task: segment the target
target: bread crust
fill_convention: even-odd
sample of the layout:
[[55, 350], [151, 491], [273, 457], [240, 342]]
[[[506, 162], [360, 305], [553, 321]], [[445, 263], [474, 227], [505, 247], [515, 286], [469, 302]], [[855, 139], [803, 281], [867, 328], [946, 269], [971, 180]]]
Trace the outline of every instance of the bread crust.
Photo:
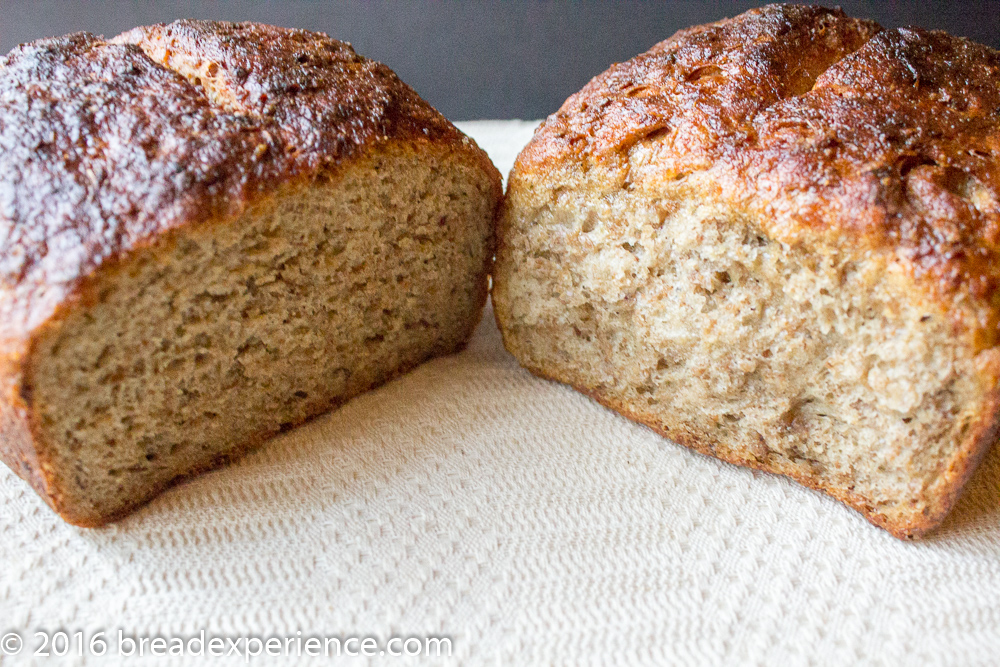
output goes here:
[[[510, 216], [542, 209], [574, 184], [585, 182], [600, 195], [685, 198], [722, 203], [737, 217], [755, 220], [770, 238], [782, 244], [858, 259], [873, 258], [899, 268], [925, 299], [949, 314], [954, 335], [987, 361], [994, 359], [1000, 333], [1000, 131], [1000, 52], [944, 33], [911, 28], [884, 30], [873, 22], [849, 18], [842, 11], [793, 5], [770, 5], [727, 20], [683, 30], [648, 51], [597, 76], [546, 121], [515, 163], [498, 232], [499, 258], [507, 252]], [[918, 537], [941, 521], [1000, 428], [996, 363], [980, 363], [979, 383], [986, 398], [962, 444], [933, 489], [934, 501], [920, 517], [887, 515], [849, 489], [827, 486], [792, 466], [727, 455], [679, 423], [665, 424], [653, 415], [598, 395], [595, 387], [575, 387], [613, 409], [695, 450], [739, 464], [784, 474], [842, 500], [900, 538]], [[510, 351], [504, 296], [494, 292], [495, 314]], [[557, 380], [549, 369], [528, 366], [533, 373]]]
[[[992, 297], [1000, 286], [1000, 167], [1000, 52], [946, 33], [912, 28], [883, 30], [873, 22], [848, 18], [842, 11], [794, 5], [770, 5], [729, 20], [685, 30], [630, 61], [614, 66], [594, 79], [549, 118], [519, 157], [511, 177], [511, 189], [574, 164], [604, 169], [635, 191], [656, 191], [682, 179], [698, 180], [693, 187], [760, 219], [766, 234], [782, 243], [824, 244], [860, 253], [869, 250], [897, 255], [924, 287], [948, 303], [966, 298], [975, 310], [977, 343], [981, 350], [998, 344], [1000, 312]], [[641, 143], [655, 150], [655, 159], [633, 164], [629, 157]]]
[[[497, 201], [502, 195], [499, 176], [486, 154], [406, 85], [388, 67], [357, 55], [350, 46], [322, 34], [249, 23], [183, 21], [136, 29], [111, 40], [80, 33], [19, 46], [0, 61], [0, 388], [0, 457], [68, 521], [81, 525], [96, 525], [108, 519], [76, 515], [64, 502], [48, 465], [33, 408], [30, 383], [33, 346], [45, 328], [56, 325], [65, 312], [92, 298], [90, 287], [102, 271], [112, 270], [134, 253], [195, 225], [230, 223], [250, 207], [310, 182], [331, 179], [357, 159], [392, 146], [449, 153], [489, 175]], [[214, 76], [213, 84], [170, 68], [175, 63], [154, 60], [165, 52], [195, 59]], [[482, 302], [486, 302], [486, 266], [482, 267]]]

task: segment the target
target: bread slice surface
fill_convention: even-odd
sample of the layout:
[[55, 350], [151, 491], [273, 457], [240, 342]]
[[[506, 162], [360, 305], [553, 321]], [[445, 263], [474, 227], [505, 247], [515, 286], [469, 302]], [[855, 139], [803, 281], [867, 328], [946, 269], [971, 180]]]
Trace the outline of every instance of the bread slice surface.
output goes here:
[[483, 152], [387, 70], [324, 35], [251, 24], [181, 22], [135, 30], [109, 41], [82, 34], [18, 47], [0, 66], [0, 137], [8, 149], [2, 156], [4, 244], [0, 248], [0, 372], [5, 390], [0, 406], [0, 457], [24, 477], [67, 521], [97, 526], [125, 514], [180, 478], [217, 464], [432, 357], [453, 352], [472, 334], [485, 300], [500, 177]]
[[1000, 59], [994, 50], [947, 35], [913, 29], [890, 30], [823, 8], [772, 5], [726, 21], [687, 30], [596, 78], [546, 121], [513, 169], [499, 228], [493, 295], [497, 320], [508, 348], [530, 371], [577, 387], [603, 403], [694, 449], [736, 463], [785, 474], [843, 500], [899, 537], [917, 537], [941, 522], [997, 430], [997, 226], [1000, 221], [1000, 124], [995, 116]]

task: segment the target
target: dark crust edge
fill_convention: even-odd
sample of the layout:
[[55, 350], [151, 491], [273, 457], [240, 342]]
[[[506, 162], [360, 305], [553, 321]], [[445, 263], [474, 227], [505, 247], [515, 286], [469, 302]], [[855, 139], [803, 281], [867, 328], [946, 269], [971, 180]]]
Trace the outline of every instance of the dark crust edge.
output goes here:
[[58, 513], [58, 507], [61, 503], [51, 487], [49, 476], [44, 473], [36, 446], [39, 439], [35, 426], [35, 421], [27, 404], [28, 397], [24, 396], [16, 380], [12, 381], [9, 374], [3, 373], [0, 377], [0, 381], [5, 381], [4, 394], [0, 399], [0, 460], [22, 479], [51, 507]]

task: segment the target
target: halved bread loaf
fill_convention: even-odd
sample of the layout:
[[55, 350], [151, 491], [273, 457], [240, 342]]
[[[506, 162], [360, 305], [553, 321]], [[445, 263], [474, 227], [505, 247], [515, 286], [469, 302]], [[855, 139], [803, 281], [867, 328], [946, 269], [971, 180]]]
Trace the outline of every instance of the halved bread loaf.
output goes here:
[[794, 478], [844, 501], [899, 537], [915, 537], [939, 524], [997, 431], [1000, 291], [1000, 53], [965, 40], [918, 29], [889, 30], [820, 7], [770, 6], [722, 22], [686, 30], [593, 80], [544, 123], [514, 167], [499, 228], [493, 294], [496, 317], [508, 349], [535, 374], [571, 384], [610, 407], [706, 454]]
[[181, 22], [135, 30], [108, 42], [82, 33], [22, 46], [0, 61], [0, 428], [0, 457], [22, 476], [68, 521], [91, 527], [125, 514], [178, 478], [219, 463], [432, 357], [455, 352], [473, 332], [484, 304], [495, 211], [501, 194], [499, 176], [486, 155], [384, 67], [357, 55], [346, 45], [315, 33], [250, 24]]

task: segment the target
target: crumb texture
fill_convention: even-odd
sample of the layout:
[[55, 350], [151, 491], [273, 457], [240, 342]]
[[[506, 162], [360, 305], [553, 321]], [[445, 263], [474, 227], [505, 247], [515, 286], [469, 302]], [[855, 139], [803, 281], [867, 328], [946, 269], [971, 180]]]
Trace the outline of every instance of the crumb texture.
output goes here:
[[533, 372], [569, 383], [684, 444], [731, 461], [789, 475], [844, 500], [901, 537], [918, 535], [940, 522], [996, 431], [998, 255], [1000, 220], [1000, 125], [995, 114], [1000, 56], [991, 49], [937, 32], [887, 29], [823, 8], [773, 4], [724, 21], [686, 30], [595, 78], [546, 121], [514, 166], [501, 219], [493, 297], [507, 347]]
[[46, 452], [68, 504], [91, 518], [113, 515], [148, 497], [174, 479], [324, 411], [429, 357], [455, 351], [472, 332], [482, 307], [492, 184], [475, 170], [421, 153], [375, 158], [331, 182], [288, 193], [251, 209], [233, 224], [209, 224], [160, 242], [102, 277], [92, 288], [96, 304], [74, 310], [38, 342], [32, 388]]
[[907, 284], [876, 264], [833, 254], [824, 256], [782, 246], [767, 237], [757, 225], [726, 210], [688, 200], [665, 216], [662, 201], [618, 200], [619, 206], [585, 202], [586, 208], [554, 207], [509, 233], [518, 243], [507, 247], [494, 295], [507, 346], [527, 368], [583, 389], [605, 403], [643, 421], [683, 443], [731, 461], [782, 472], [863, 500], [872, 511], [886, 515], [934, 513], [933, 497], [950, 458], [958, 452], [976, 417], [978, 390], [971, 351], [951, 336], [948, 314], [934, 303], [909, 296]]

